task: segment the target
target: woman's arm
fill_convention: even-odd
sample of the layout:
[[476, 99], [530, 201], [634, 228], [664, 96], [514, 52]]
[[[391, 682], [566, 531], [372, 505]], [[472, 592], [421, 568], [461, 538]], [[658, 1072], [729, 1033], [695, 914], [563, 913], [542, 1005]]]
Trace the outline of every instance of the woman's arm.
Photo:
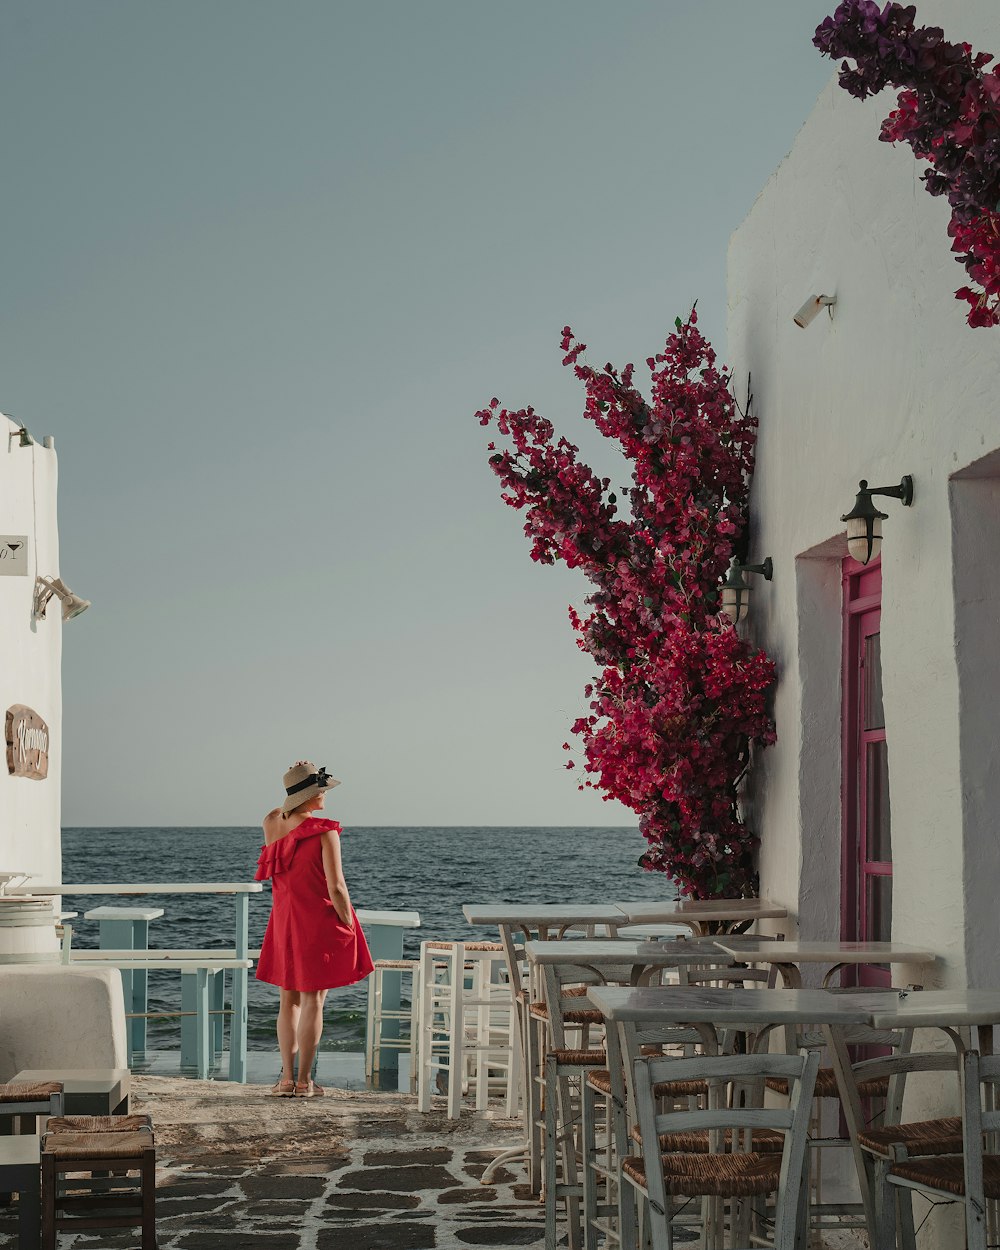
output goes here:
[[353, 929], [353, 915], [350, 898], [342, 867], [339, 835], [331, 830], [326, 830], [321, 833], [323, 867], [326, 878], [329, 897], [342, 923]]

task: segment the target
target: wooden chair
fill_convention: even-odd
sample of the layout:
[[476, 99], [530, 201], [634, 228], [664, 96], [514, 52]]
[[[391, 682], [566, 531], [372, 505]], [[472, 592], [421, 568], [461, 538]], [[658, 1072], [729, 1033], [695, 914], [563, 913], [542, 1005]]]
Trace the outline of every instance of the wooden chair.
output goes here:
[[[630, 1023], [606, 1032], [607, 1068], [586, 1071], [581, 1095], [583, 1232], [584, 1250], [596, 1250], [602, 1237], [607, 1245], [616, 1243], [631, 1250], [637, 1232], [628, 1217], [632, 1207], [626, 1207], [626, 1224], [620, 1224], [621, 1210], [618, 1191], [620, 1161], [629, 1153], [629, 1108], [636, 1107], [631, 1058], [642, 1054], [673, 1055], [678, 1058], [690, 1057], [700, 1046], [708, 1055], [717, 1053], [715, 1030], [669, 1025], [642, 1027]], [[708, 1084], [703, 1078], [663, 1082], [653, 1087], [656, 1099], [692, 1099], [707, 1096]], [[604, 1103], [603, 1125], [599, 1124], [598, 1103]], [[700, 1142], [691, 1148], [700, 1151]], [[709, 1144], [705, 1133], [704, 1149]]]
[[[802, 1187], [809, 1111], [819, 1061], [817, 1053], [805, 1051], [795, 1056], [765, 1054], [701, 1056], [691, 1059], [654, 1058], [634, 1060], [633, 1071], [641, 1154], [631, 1153], [621, 1163], [622, 1228], [626, 1226], [625, 1204], [642, 1202], [648, 1243], [656, 1250], [673, 1250], [672, 1225], [675, 1198], [713, 1197], [730, 1202], [732, 1228], [749, 1231], [749, 1199], [776, 1194], [774, 1250], [794, 1250], [804, 1191]], [[706, 1079], [710, 1084], [709, 1108], [657, 1112], [654, 1088], [663, 1080]], [[777, 1076], [788, 1080], [792, 1091], [788, 1108], [761, 1107], [764, 1078]], [[662, 1151], [661, 1136], [708, 1133], [707, 1153]], [[752, 1133], [775, 1132], [784, 1136], [780, 1155], [753, 1148]]]
[[[892, 1159], [885, 1171], [881, 1213], [878, 1221], [876, 1250], [894, 1250], [896, 1243], [894, 1212], [894, 1191], [905, 1190], [922, 1193], [936, 1201], [961, 1201], [964, 1205], [967, 1250], [986, 1250], [986, 1203], [1000, 1199], [1000, 1154], [984, 1152], [984, 1135], [1000, 1133], [1000, 1110], [992, 1109], [996, 1088], [1000, 1081], [1000, 1056], [981, 1056], [977, 1051], [968, 1051], [963, 1060], [963, 1101], [961, 1123], [962, 1153], [911, 1157], [907, 1144], [895, 1144], [892, 1148]], [[902, 1225], [904, 1250], [912, 1250], [913, 1242], [906, 1240], [913, 1229]], [[989, 1105], [984, 1109], [984, 1092]]]
[[531, 1004], [530, 1012], [537, 1029], [531, 1055], [540, 1057], [540, 1074], [529, 1070], [529, 1082], [542, 1091], [528, 1101], [535, 1118], [530, 1130], [543, 1133], [543, 1148], [536, 1152], [542, 1161], [546, 1219], [546, 1250], [556, 1250], [558, 1204], [565, 1203], [569, 1250], [577, 1250], [582, 1241], [581, 1202], [583, 1191], [579, 1162], [587, 1154], [581, 1131], [580, 1083], [590, 1069], [607, 1069], [607, 1055], [604, 1044], [603, 1015], [585, 1001], [586, 988], [591, 985], [630, 984], [632, 963], [591, 968], [577, 963], [547, 964], [542, 968], [545, 1000]]

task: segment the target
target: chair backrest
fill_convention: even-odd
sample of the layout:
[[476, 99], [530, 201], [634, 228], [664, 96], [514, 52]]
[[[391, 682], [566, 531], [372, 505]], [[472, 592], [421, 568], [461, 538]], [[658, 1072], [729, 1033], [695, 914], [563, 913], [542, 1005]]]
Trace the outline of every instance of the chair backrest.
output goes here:
[[[579, 963], [559, 963], [542, 965], [544, 992], [549, 1014], [550, 1044], [553, 1049], [563, 1049], [566, 1045], [565, 1031], [568, 1023], [571, 1027], [574, 1022], [572, 1017], [582, 1011], [594, 1011], [593, 1007], [587, 998], [568, 991], [581, 986], [598, 985], [628, 985], [632, 968], [630, 963], [596, 967]], [[571, 1016], [567, 1022], [567, 1012]]]
[[[912, 1051], [907, 1044], [889, 1055], [862, 1060], [852, 1065], [855, 1084], [888, 1078], [889, 1083], [882, 1123], [886, 1127], [902, 1122], [903, 1100], [907, 1080], [911, 1075], [922, 1074], [959, 1073], [961, 1065], [959, 1055], [951, 1046], [947, 1050], [933, 1051]], [[907, 1030], [906, 1043], [910, 1041], [910, 1034]]]
[[[712, 1131], [731, 1129], [729, 1150], [745, 1151], [749, 1133], [756, 1129], [782, 1132], [784, 1139], [776, 1212], [774, 1250], [793, 1250], [801, 1184], [803, 1177], [809, 1113], [819, 1062], [817, 1053], [804, 1050], [797, 1055], [764, 1054], [711, 1056], [701, 1055], [691, 1059], [636, 1059], [632, 1068], [643, 1155], [647, 1161], [660, 1158], [660, 1134], [709, 1130], [711, 1146], [716, 1153], [725, 1148], [725, 1137]], [[667, 1111], [658, 1115], [653, 1089], [661, 1081], [707, 1079], [710, 1092], [708, 1109]], [[786, 1107], [762, 1107], [763, 1082], [767, 1077], [783, 1077], [789, 1082], [790, 1100]], [[670, 1210], [662, 1169], [647, 1162], [645, 1173], [649, 1200], [665, 1212]]]

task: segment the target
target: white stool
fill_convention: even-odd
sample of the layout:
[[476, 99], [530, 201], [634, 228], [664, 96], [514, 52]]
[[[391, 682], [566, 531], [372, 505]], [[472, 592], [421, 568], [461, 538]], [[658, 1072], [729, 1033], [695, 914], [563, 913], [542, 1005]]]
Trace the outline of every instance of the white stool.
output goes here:
[[[400, 959], [380, 959], [375, 961], [368, 985], [365, 1069], [367, 1083], [373, 1084], [379, 1075], [381, 1050], [387, 1048], [409, 1052], [409, 1086], [411, 1094], [416, 1090], [418, 1037], [421, 1014], [421, 966], [419, 961]], [[397, 974], [411, 974], [410, 1006], [387, 1010], [383, 1005], [383, 979], [386, 972]], [[382, 1027], [386, 1020], [408, 1024], [408, 1034], [400, 1037], [384, 1037]]]
[[468, 943], [440, 941], [421, 943], [421, 1014], [419, 1034], [417, 1093], [419, 1111], [429, 1111], [434, 1083], [442, 1070], [448, 1073], [447, 1112], [450, 1119], [459, 1118], [463, 1092], [474, 1088], [477, 1108], [484, 1111], [488, 1103], [491, 1071], [503, 1073], [509, 1109], [517, 1088], [515, 1031], [516, 1023], [509, 987], [498, 979], [506, 964], [502, 946], [491, 943]]

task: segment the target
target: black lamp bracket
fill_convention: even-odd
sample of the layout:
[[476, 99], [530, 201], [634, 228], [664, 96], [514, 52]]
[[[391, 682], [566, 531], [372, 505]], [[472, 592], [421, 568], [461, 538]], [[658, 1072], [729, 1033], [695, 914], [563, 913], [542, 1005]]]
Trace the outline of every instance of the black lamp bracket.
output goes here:
[[773, 566], [771, 557], [767, 557], [761, 564], [748, 564], [740, 565], [741, 572], [749, 572], [761, 574], [768, 581], [772, 580], [773, 572]]
[[913, 499], [913, 480], [911, 475], [904, 475], [898, 486], [869, 488], [865, 481], [860, 482], [861, 489], [866, 491], [871, 496], [878, 495], [900, 499], [903, 506], [911, 506]]

